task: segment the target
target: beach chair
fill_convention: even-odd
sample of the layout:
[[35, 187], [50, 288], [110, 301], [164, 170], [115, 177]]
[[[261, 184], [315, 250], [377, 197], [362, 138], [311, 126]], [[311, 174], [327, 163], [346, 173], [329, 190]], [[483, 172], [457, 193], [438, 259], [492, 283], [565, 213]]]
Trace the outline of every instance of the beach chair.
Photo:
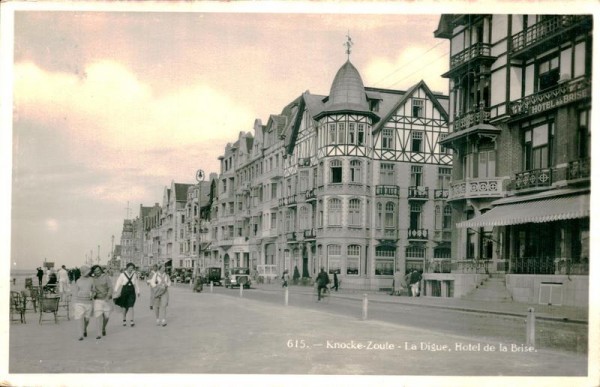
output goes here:
[[21, 293], [24, 298], [25, 306], [26, 306], [26, 310], [33, 310], [35, 314], [36, 312], [37, 314], [37, 305], [39, 298], [39, 287], [35, 286], [31, 286], [31, 287], [24, 289], [26, 290], [21, 291]]
[[19, 320], [22, 324], [26, 323], [25, 316], [25, 301], [21, 293], [17, 291], [10, 291], [10, 316], [11, 322], [16, 320], [12, 318], [15, 313], [19, 315]]
[[44, 314], [53, 314], [55, 323], [58, 323], [57, 315], [59, 307], [60, 296], [54, 293], [42, 292], [40, 296], [38, 308], [39, 308], [39, 324], [41, 324], [44, 316]]
[[72, 295], [71, 293], [62, 293], [60, 296], [59, 306], [58, 307], [60, 311], [64, 310], [65, 314], [59, 314], [59, 318], [60, 317], [66, 316], [69, 321], [70, 319], [70, 306]]

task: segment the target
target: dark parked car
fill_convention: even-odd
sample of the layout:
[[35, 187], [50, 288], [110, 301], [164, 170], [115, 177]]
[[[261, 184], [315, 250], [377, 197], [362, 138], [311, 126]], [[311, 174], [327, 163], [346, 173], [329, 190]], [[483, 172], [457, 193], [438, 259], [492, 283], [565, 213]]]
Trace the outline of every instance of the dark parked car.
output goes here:
[[221, 286], [222, 285], [221, 280], [221, 268], [219, 267], [209, 267], [204, 269], [203, 277], [204, 281], [204, 283], [209, 284], [213, 281], [213, 284], [217, 286]]
[[242, 267], [238, 267], [234, 268], [230, 268], [225, 278], [225, 287], [229, 287], [232, 288], [242, 286], [245, 288], [250, 288], [251, 283], [250, 278], [250, 269]]

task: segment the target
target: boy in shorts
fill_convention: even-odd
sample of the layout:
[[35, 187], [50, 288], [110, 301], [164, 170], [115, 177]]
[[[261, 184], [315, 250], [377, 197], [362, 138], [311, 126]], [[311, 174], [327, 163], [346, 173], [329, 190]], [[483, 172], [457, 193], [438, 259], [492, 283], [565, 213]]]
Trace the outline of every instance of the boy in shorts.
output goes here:
[[76, 282], [72, 289], [73, 305], [73, 314], [75, 320], [81, 320], [80, 329], [80, 336], [78, 340], [83, 340], [87, 335], [87, 327], [92, 314], [92, 302], [94, 294], [93, 287], [93, 280], [90, 276], [90, 268], [86, 264], [80, 267], [81, 277]]

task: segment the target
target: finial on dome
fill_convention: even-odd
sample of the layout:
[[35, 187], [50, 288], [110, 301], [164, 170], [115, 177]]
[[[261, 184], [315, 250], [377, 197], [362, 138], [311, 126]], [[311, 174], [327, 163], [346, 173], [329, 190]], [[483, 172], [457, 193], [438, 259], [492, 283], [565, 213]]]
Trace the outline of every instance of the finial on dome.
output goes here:
[[346, 35], [347, 39], [347, 40], [344, 44], [344, 45], [346, 48], [346, 53], [348, 57], [348, 61], [350, 56], [351, 50], [351, 46], [352, 48], [353, 43], [348, 30], [348, 34]]

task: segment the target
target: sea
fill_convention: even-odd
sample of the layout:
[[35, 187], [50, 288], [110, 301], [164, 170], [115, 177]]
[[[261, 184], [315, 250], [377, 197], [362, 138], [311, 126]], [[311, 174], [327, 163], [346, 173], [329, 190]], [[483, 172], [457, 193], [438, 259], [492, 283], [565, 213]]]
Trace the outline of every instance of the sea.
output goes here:
[[[12, 269], [10, 272], [10, 276], [9, 281], [10, 279], [11, 288], [24, 289], [25, 287], [25, 278], [31, 278], [35, 286], [38, 282], [37, 274], [37, 270], [33, 269], [34, 270]], [[44, 285], [47, 281], [47, 276], [45, 271], [43, 281]]]

